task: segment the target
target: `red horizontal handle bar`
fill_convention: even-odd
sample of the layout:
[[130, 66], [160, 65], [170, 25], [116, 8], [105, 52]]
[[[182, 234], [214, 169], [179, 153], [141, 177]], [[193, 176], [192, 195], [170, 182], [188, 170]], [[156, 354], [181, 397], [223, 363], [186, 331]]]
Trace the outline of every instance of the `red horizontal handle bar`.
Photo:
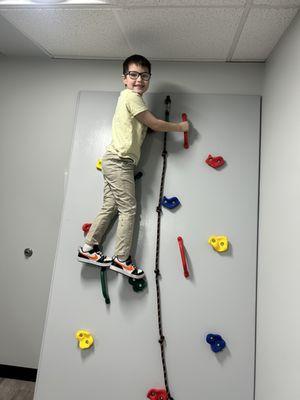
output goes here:
[[[188, 132], [184, 132], [184, 147], [185, 149], [189, 148], [188, 136]], [[182, 121], [187, 121], [187, 115], [186, 113], [182, 113]]]
[[185, 258], [185, 253], [184, 249], [183, 240], [181, 236], [180, 236], [177, 238], [178, 242], [180, 251], [182, 262], [184, 272], [184, 276], [187, 278], [189, 277], [189, 273], [187, 265], [186, 256]]

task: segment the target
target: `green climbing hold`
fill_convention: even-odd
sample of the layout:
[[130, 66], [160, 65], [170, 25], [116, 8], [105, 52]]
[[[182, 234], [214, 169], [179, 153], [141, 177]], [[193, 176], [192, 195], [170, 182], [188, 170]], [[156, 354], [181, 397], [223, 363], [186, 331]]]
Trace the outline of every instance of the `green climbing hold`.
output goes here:
[[107, 283], [106, 274], [107, 268], [103, 267], [102, 267], [100, 271], [100, 275], [101, 283], [102, 293], [106, 304], [110, 304], [110, 300], [107, 287]]
[[145, 289], [147, 285], [147, 284], [145, 279], [139, 279], [129, 278], [129, 284], [132, 285], [133, 289], [135, 292], [139, 292]]

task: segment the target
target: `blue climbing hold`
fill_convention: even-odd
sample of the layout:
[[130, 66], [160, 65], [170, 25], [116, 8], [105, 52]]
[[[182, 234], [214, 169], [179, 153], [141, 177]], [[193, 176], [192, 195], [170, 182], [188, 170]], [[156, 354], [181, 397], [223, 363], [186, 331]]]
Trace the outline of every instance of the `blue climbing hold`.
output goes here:
[[178, 198], [176, 197], [166, 198], [168, 197], [164, 196], [161, 203], [162, 203], [163, 206], [169, 209], [172, 209], [180, 205], [180, 202]]
[[222, 340], [222, 337], [220, 335], [216, 334], [211, 334], [211, 333], [207, 335], [206, 338], [206, 342], [210, 344], [212, 344], [217, 340]]
[[223, 340], [215, 341], [211, 346], [211, 350], [216, 353], [222, 351], [226, 346], [226, 344], [224, 340], [222, 339]]
[[212, 351], [216, 353], [221, 351], [226, 347], [226, 343], [223, 338], [220, 335], [211, 333], [206, 336], [206, 342], [210, 344], [211, 348]]

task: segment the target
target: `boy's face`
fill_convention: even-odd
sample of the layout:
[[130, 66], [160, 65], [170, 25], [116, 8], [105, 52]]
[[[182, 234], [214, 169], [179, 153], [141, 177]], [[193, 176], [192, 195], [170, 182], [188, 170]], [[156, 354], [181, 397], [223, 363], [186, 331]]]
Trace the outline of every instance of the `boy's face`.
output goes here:
[[[137, 79], [133, 79], [127, 74], [124, 76], [123, 74], [123, 82], [128, 89], [132, 90], [142, 96], [147, 90], [149, 86], [150, 81], [143, 80], [140, 75], [139, 75]], [[142, 73], [144, 72], [149, 73], [148, 68], [132, 63], [128, 65], [128, 72], [134, 71], [135, 72]]]

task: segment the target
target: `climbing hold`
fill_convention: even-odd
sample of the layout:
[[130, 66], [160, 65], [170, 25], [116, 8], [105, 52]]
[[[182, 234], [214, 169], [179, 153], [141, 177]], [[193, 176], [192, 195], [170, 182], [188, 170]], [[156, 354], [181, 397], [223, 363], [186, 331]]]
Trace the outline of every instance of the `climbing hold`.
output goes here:
[[89, 331], [83, 330], [78, 330], [76, 333], [76, 338], [78, 341], [79, 346], [81, 349], [85, 349], [90, 348], [93, 344], [94, 340], [92, 335], [91, 335]]
[[183, 269], [184, 273], [184, 275], [187, 279], [189, 277], [189, 273], [186, 259], [185, 254], [183, 240], [181, 236], [180, 236], [177, 238], [180, 251], [182, 262]]
[[92, 224], [90, 223], [84, 223], [82, 226], [82, 230], [84, 233], [88, 233], [90, 228]]
[[221, 336], [221, 335], [209, 333], [206, 337], [206, 342], [210, 344], [211, 348], [212, 351], [216, 353], [223, 350], [226, 346], [226, 342], [224, 340]]
[[102, 171], [102, 160], [100, 159], [99, 158], [96, 164], [96, 168], [101, 171]]
[[[188, 134], [187, 130], [185, 133], [184, 131], [184, 148], [187, 149], [189, 148]], [[187, 115], [186, 113], [182, 113], [182, 121], [187, 121]]]
[[145, 287], [146, 289], [147, 284], [145, 279], [139, 279], [129, 278], [128, 282], [132, 287], [135, 292], [138, 292], [144, 290]]
[[208, 243], [218, 252], [224, 252], [228, 250], [228, 238], [225, 236], [211, 236], [210, 238], [209, 236]]
[[224, 165], [225, 162], [222, 156], [218, 156], [214, 157], [210, 154], [209, 154], [206, 160], [206, 163], [210, 166], [216, 169]]
[[147, 394], [147, 398], [151, 400], [168, 400], [168, 396], [166, 390], [164, 389], [153, 388], [149, 390]]
[[166, 198], [168, 197], [164, 196], [161, 203], [163, 206], [169, 209], [172, 209], [180, 205], [180, 202], [178, 198], [176, 197]]
[[103, 296], [106, 304], [110, 304], [110, 300], [108, 292], [107, 283], [107, 279], [106, 275], [107, 269], [106, 267], [101, 267], [100, 274], [101, 287]]

